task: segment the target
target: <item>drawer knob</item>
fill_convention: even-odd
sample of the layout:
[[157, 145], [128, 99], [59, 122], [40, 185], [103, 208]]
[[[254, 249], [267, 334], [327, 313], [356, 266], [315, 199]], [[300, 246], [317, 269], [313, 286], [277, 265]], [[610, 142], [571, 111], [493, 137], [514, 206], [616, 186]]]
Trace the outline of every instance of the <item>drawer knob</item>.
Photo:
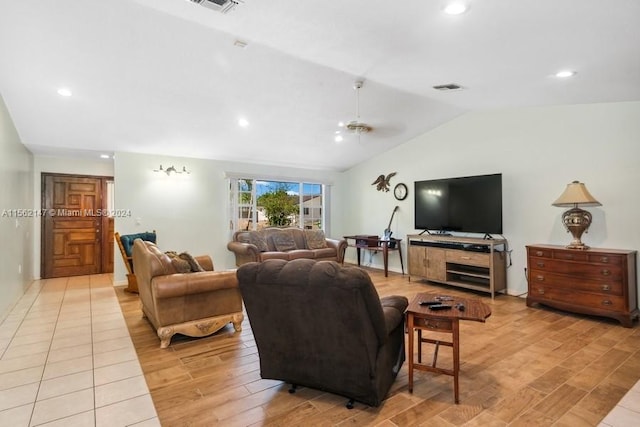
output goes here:
[[545, 263], [543, 262], [538, 262], [535, 264], [539, 267], [544, 267], [545, 265]]
[[602, 305], [608, 306], [612, 305], [612, 301], [608, 300], [603, 300], [602, 303]]
[[544, 276], [538, 275], [537, 277], [536, 275], [536, 280], [539, 281], [543, 281], [545, 280]]
[[538, 293], [542, 295], [546, 293], [545, 292], [544, 288], [539, 288], [538, 291]]
[[607, 276], [608, 276], [612, 273], [610, 272], [612, 271], [605, 269], [601, 271], [602, 275]]
[[607, 263], [609, 262], [609, 258], [607, 257], [601, 257], [600, 261], [603, 263]]
[[543, 256], [543, 252], [541, 251], [536, 251], [536, 256]]
[[610, 285], [602, 285], [601, 289], [604, 291], [610, 291], [611, 289]]
[[565, 254], [564, 257], [565, 259], [569, 259], [570, 260], [574, 258], [573, 254]]

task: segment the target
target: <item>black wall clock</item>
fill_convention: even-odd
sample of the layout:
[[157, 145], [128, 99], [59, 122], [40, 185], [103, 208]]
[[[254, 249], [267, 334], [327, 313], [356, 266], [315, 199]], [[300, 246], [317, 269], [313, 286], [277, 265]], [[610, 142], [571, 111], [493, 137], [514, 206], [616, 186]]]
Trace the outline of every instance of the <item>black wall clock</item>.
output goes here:
[[403, 183], [398, 183], [394, 188], [394, 195], [397, 200], [403, 200], [407, 197], [408, 193], [408, 191], [407, 186]]

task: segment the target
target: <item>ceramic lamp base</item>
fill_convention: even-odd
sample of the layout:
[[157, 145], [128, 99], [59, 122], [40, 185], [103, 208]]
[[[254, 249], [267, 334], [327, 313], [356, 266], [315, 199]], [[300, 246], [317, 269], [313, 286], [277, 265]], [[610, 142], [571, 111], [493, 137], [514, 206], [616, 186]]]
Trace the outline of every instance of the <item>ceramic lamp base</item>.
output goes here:
[[588, 212], [575, 206], [574, 208], [567, 210], [562, 216], [563, 223], [568, 232], [572, 234], [573, 238], [572, 242], [565, 247], [570, 249], [585, 250], [590, 248], [581, 242], [581, 237], [584, 232], [587, 232], [592, 220], [592, 215]]

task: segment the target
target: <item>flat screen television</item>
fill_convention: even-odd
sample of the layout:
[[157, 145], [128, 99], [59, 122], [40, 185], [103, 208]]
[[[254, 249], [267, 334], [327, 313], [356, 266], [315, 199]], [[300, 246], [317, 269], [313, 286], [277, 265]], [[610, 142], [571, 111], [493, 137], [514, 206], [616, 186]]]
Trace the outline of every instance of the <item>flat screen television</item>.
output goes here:
[[420, 181], [414, 182], [415, 212], [415, 229], [441, 233], [450, 232], [458, 232], [492, 234], [502, 234], [502, 174], [472, 176]]

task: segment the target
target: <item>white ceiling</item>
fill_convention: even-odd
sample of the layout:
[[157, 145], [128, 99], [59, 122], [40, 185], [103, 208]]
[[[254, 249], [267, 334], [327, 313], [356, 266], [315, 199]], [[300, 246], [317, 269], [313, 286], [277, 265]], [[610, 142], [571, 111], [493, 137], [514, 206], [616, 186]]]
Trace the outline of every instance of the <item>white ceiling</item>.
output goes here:
[[[394, 2], [375, 0], [322, 1], [312, 0], [248, 0], [226, 15], [185, 0], [1, 0], [0, 5], [0, 90], [23, 143], [38, 155], [127, 151], [343, 171], [466, 112], [480, 109], [640, 100], [640, 0], [469, 0], [470, 8], [464, 15], [450, 16], [443, 13], [444, 0], [405, 0]], [[346, 134], [344, 142], [334, 142], [338, 122], [356, 119], [356, 95], [352, 85], [357, 78], [366, 81], [360, 92], [360, 119], [375, 130], [360, 137]], [[466, 89], [453, 92], [436, 92], [434, 84], [458, 83]], [[571, 79], [557, 79], [553, 74], [563, 68], [578, 71]], [[60, 97], [55, 91], [64, 85], [74, 92], [72, 97]], [[251, 121], [247, 128], [237, 126], [239, 116]], [[233, 44], [238, 40], [248, 43], [244, 49]]]

